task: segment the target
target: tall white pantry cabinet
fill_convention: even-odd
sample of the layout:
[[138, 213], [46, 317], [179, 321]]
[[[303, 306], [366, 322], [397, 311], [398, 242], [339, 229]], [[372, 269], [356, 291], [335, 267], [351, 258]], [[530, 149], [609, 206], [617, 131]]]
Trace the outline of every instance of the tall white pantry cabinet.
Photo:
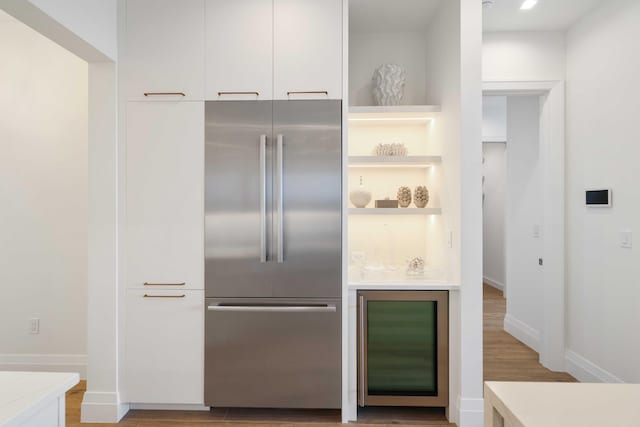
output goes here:
[[204, 347], [204, 100], [342, 99], [342, 0], [126, 0], [126, 19], [122, 65], [122, 92], [126, 95], [124, 176], [126, 191], [125, 224], [122, 242], [124, 255], [124, 306], [122, 328], [123, 361], [122, 396], [129, 403], [171, 405], [203, 405]]

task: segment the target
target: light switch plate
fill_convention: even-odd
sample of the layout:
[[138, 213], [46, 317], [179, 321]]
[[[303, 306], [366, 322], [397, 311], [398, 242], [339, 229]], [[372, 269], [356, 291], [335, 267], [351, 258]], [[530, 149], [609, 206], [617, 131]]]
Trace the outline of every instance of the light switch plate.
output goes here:
[[625, 248], [632, 248], [632, 231], [628, 230], [622, 230], [624, 231], [620, 231], [619, 237], [620, 241], [620, 247]]
[[540, 238], [541, 236], [541, 229], [540, 225], [534, 225], [533, 228], [533, 238]]

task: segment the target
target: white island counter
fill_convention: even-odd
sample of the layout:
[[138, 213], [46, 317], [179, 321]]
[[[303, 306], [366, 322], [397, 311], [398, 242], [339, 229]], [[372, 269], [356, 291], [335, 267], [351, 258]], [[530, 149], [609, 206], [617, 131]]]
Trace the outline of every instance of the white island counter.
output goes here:
[[485, 427], [640, 427], [640, 385], [626, 384], [551, 383], [488, 382], [485, 385]]
[[0, 372], [0, 427], [65, 427], [65, 393], [79, 382], [79, 375], [75, 373], [18, 372]]

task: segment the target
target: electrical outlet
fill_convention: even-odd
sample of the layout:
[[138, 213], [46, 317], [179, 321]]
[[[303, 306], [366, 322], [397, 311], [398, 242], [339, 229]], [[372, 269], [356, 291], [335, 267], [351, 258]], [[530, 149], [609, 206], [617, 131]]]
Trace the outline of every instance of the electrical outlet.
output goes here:
[[31, 318], [29, 321], [30, 330], [30, 334], [39, 334], [39, 325], [40, 319], [36, 318]]
[[625, 231], [620, 231], [620, 237], [619, 235], [620, 241], [620, 247], [629, 249], [632, 248], [632, 232], [628, 230], [623, 230]]

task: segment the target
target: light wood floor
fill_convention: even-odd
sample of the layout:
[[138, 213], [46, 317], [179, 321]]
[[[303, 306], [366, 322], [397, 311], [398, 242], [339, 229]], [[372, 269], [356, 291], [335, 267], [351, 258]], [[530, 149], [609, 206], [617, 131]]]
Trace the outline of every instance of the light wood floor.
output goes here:
[[574, 378], [568, 374], [553, 372], [543, 367], [539, 362], [539, 355], [528, 347], [503, 330], [504, 317], [506, 312], [506, 301], [503, 297], [502, 292], [485, 284], [484, 289], [484, 381], [521, 381], [544, 382], [576, 382]]
[[[84, 381], [67, 393], [67, 427], [253, 427], [294, 427], [298, 426], [319, 427], [336, 427], [340, 422], [339, 411], [276, 411], [222, 409], [209, 412], [183, 411], [130, 411], [120, 424], [80, 424], [80, 406], [86, 386]], [[552, 372], [539, 365], [537, 354], [503, 330], [503, 322], [506, 309], [506, 302], [500, 291], [485, 285], [484, 292], [484, 380], [513, 381], [553, 381], [570, 382], [575, 381], [569, 374]], [[362, 424], [372, 424], [398, 427], [404, 425], [423, 425], [448, 427], [456, 426], [447, 422], [442, 411], [425, 408], [400, 410], [392, 408], [367, 408], [358, 414]]]

